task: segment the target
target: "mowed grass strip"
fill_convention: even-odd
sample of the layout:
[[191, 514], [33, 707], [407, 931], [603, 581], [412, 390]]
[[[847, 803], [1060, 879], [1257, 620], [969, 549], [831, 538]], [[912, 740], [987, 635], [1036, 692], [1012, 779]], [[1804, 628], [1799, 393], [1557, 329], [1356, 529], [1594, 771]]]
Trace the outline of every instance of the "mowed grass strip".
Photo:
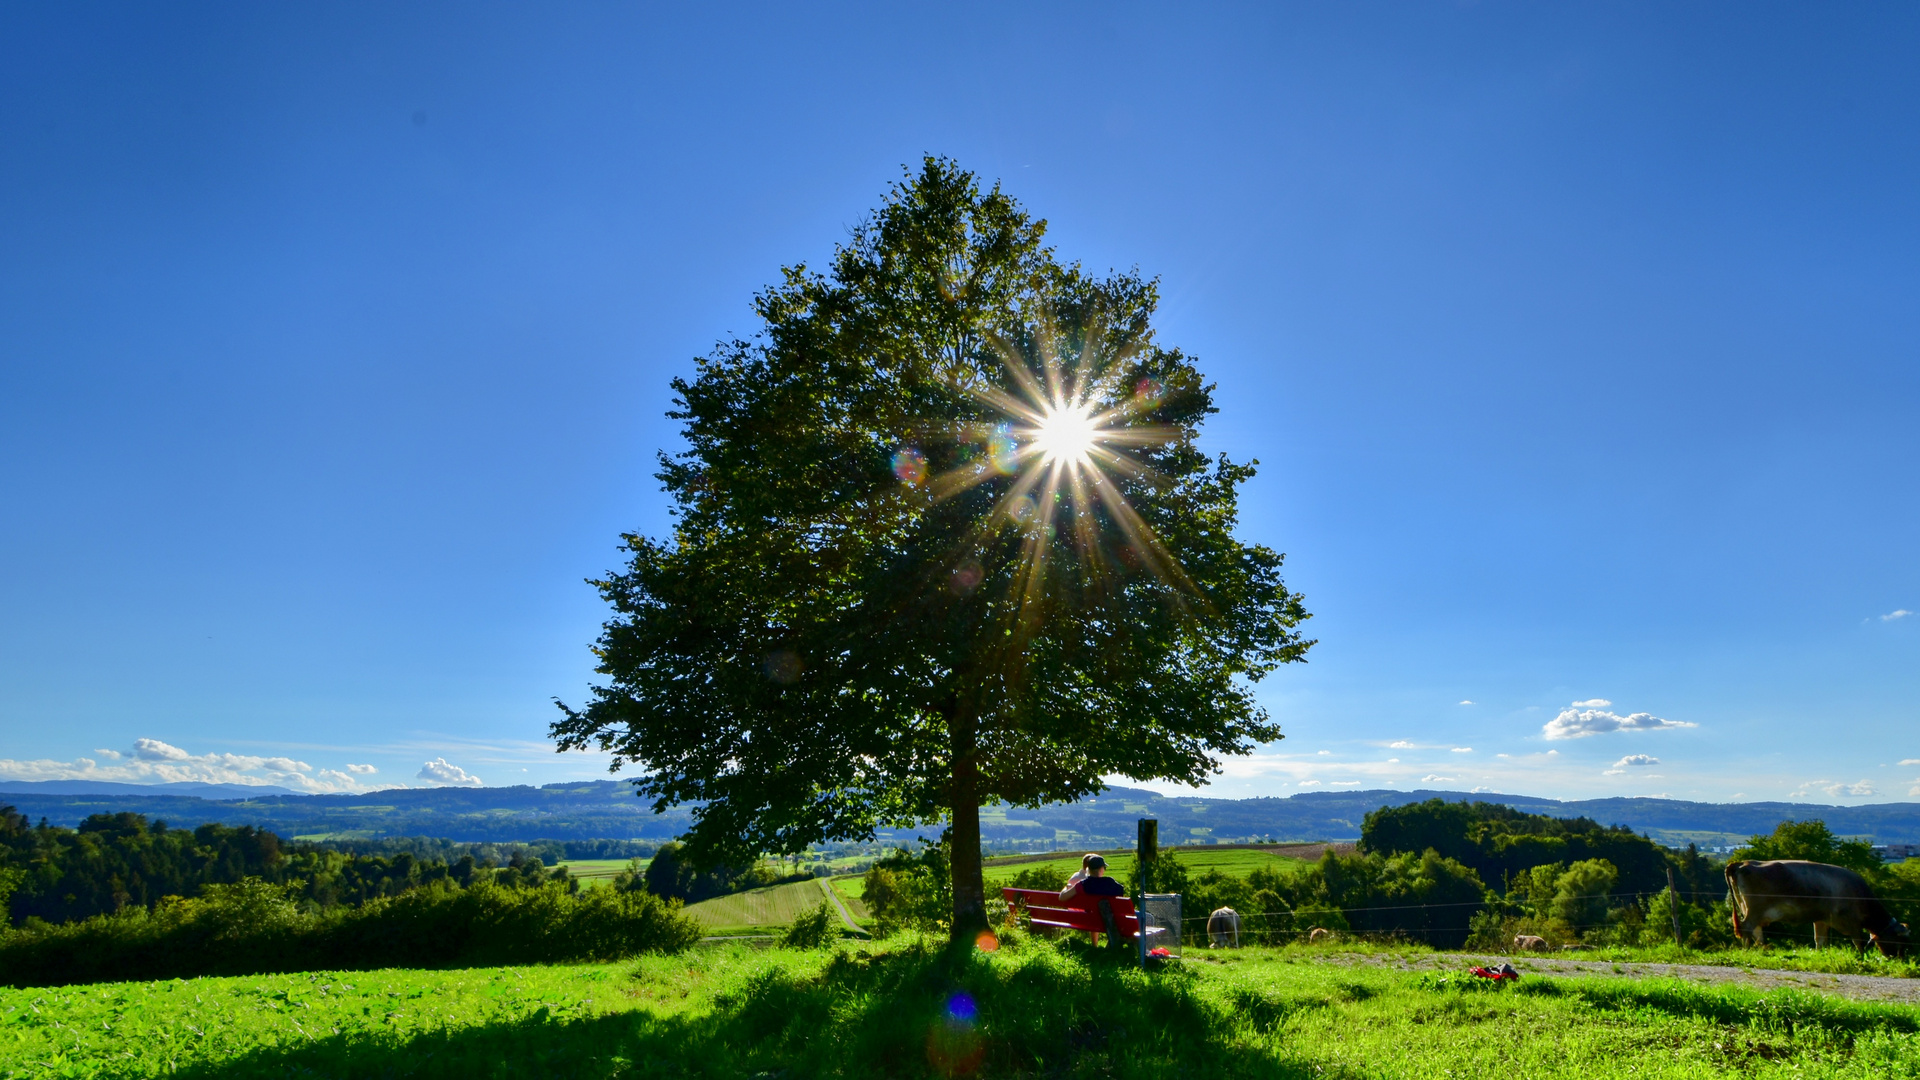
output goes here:
[[[570, 860], [561, 864], [572, 876], [581, 880], [583, 887], [594, 887], [609, 883], [626, 870], [634, 860], [626, 859], [601, 859], [597, 860]], [[643, 870], [650, 860], [638, 860]]]
[[1442, 976], [1321, 964], [1296, 950], [1255, 950], [1143, 972], [1107, 952], [1008, 937], [999, 952], [951, 951], [923, 938], [804, 951], [730, 944], [614, 965], [333, 973], [0, 991], [0, 1077], [246, 1077], [289, 1076], [545, 1077], [823, 1075], [852, 1077], [1013, 1076], [1415, 1078], [1492, 1075], [1538, 1078], [1912, 1078], [1920, 1075], [1920, 1010], [1792, 991], [1765, 993], [1660, 980], [1531, 978], [1499, 988], [1457, 973]]
[[826, 898], [815, 879], [748, 890], [692, 904], [685, 909], [687, 914], [697, 919], [714, 931], [780, 927], [788, 925], [799, 915], [816, 909]]
[[[1224, 875], [1244, 878], [1257, 868], [1290, 873], [1309, 865], [1302, 860], [1255, 849], [1213, 849], [1202, 845], [1180, 850], [1174, 858], [1193, 875], [1214, 870]], [[1020, 872], [1037, 867], [1052, 867], [1068, 875], [1079, 869], [1084, 853], [1064, 853], [1058, 858], [1033, 861], [986, 862], [983, 873], [989, 887], [996, 888], [1009, 884]], [[1136, 857], [1132, 852], [1102, 853], [1108, 864], [1108, 874], [1115, 876], [1131, 875]]]

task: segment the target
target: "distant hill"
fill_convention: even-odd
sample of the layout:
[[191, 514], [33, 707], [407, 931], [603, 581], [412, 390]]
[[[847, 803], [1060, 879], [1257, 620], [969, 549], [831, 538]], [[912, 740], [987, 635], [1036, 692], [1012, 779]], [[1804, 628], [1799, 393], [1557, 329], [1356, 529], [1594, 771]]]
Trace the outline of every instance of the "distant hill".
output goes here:
[[[1849, 807], [1777, 802], [1721, 804], [1642, 798], [1565, 801], [1512, 795], [1386, 790], [1306, 793], [1283, 798], [1231, 799], [1162, 796], [1145, 790], [1117, 788], [1078, 803], [1034, 809], [995, 806], [982, 812], [983, 839], [995, 848], [1130, 847], [1138, 817], [1156, 817], [1164, 844], [1356, 839], [1367, 811], [1430, 799], [1499, 802], [1529, 812], [1565, 817], [1586, 816], [1608, 825], [1626, 825], [1668, 844], [1724, 845], [1773, 828], [1780, 820], [1821, 818], [1837, 833], [1888, 843], [1920, 843], [1920, 803], [1894, 803]], [[258, 825], [290, 837], [367, 838], [426, 835], [463, 842], [611, 839], [665, 840], [686, 831], [691, 819], [685, 806], [655, 816], [623, 781], [594, 781], [532, 787], [397, 789], [354, 795], [261, 794], [261, 788], [242, 788], [237, 799], [224, 790], [202, 798], [170, 786], [72, 794], [47, 791], [44, 784], [0, 784], [0, 804], [10, 804], [31, 818], [71, 826], [93, 813], [134, 811], [186, 828], [209, 822]], [[930, 828], [883, 835], [882, 839], [905, 841], [935, 832]]]
[[0, 780], [0, 797], [14, 792], [49, 795], [128, 795], [149, 796], [157, 794], [191, 796], [209, 799], [253, 798], [263, 795], [296, 795], [293, 789], [275, 785], [253, 785], [198, 782], [173, 782], [157, 784], [137, 784], [107, 781], [67, 780], [25, 781]]

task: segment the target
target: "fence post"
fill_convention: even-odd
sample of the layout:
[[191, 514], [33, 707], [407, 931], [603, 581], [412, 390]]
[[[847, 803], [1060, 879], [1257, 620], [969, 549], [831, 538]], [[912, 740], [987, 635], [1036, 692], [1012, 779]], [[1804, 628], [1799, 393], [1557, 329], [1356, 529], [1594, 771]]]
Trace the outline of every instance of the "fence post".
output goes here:
[[1672, 866], [1667, 866], [1666, 872], [1669, 888], [1670, 914], [1676, 946], [1684, 948], [1684, 943], [1682, 939], [1678, 909], [1677, 890], [1675, 875]]
[[1147, 962], [1147, 927], [1144, 901], [1151, 865], [1157, 857], [1157, 819], [1144, 818], [1138, 820], [1137, 836], [1135, 883], [1136, 932], [1137, 952], [1140, 965], [1144, 970]]

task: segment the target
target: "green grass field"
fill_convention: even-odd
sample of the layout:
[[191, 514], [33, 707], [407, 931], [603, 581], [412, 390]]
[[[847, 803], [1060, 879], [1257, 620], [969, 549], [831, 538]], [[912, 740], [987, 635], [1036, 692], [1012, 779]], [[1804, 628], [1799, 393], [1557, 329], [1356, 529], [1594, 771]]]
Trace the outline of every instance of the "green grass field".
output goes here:
[[[689, 905], [685, 912], [703, 922], [712, 933], [732, 933], [754, 931], [767, 932], [787, 927], [797, 915], [816, 909], [825, 898], [817, 879], [744, 891]], [[865, 916], [863, 906], [855, 911], [856, 918]]]
[[[598, 860], [571, 860], [562, 864], [572, 876], [581, 879], [582, 887], [593, 887], [610, 883], [634, 861], [629, 859], [602, 859]], [[640, 865], [643, 870], [650, 860], [642, 859]]]
[[806, 952], [731, 944], [611, 965], [308, 974], [0, 991], [0, 1077], [449, 1077], [934, 1077], [1250, 1077], [1438, 1080], [1442, 1077], [1648, 1078], [1920, 1078], [1920, 1009], [1851, 1002], [1800, 991], [1764, 993], [1662, 980], [1528, 978], [1508, 989], [1461, 977], [1337, 966], [1302, 950], [1250, 950], [1143, 973], [1107, 953], [1008, 937], [998, 953], [950, 952], [915, 937]]
[[[1224, 849], [1197, 846], [1178, 851], [1175, 858], [1193, 874], [1213, 870], [1230, 876], [1245, 877], [1255, 869], [1266, 868], [1290, 872], [1306, 865], [1304, 861], [1253, 849]], [[1069, 875], [1078, 870], [1083, 853], [1064, 853], [1059, 858], [1017, 861], [1010, 859], [989, 860], [985, 866], [984, 874], [988, 887], [995, 888], [1006, 885], [1021, 871], [1040, 866], [1052, 866]], [[1132, 874], [1135, 858], [1131, 851], [1102, 853], [1108, 864], [1110, 875]]]

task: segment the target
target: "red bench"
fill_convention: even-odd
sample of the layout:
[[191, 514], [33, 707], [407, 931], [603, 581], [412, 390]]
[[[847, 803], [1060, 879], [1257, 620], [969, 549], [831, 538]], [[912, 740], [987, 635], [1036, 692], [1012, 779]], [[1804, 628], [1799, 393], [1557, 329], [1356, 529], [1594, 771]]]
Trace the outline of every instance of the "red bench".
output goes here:
[[1114, 931], [1122, 940], [1132, 940], [1138, 935], [1138, 921], [1132, 899], [1125, 897], [1102, 897], [1080, 894], [1068, 901], [1061, 901], [1058, 892], [1004, 887], [1001, 892], [1011, 907], [1025, 906], [1033, 927], [1086, 931], [1091, 940], [1098, 941], [1097, 934], [1107, 933], [1107, 922], [1098, 905], [1104, 902], [1111, 905]]

